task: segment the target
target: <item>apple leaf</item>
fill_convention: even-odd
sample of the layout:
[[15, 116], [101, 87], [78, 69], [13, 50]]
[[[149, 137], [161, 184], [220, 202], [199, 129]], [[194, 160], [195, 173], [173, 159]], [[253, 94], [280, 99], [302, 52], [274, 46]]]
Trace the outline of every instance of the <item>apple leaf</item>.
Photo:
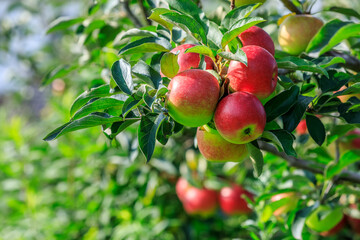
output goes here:
[[128, 62], [123, 59], [121, 59], [113, 63], [111, 68], [112, 76], [116, 83], [119, 88], [125, 93], [129, 95], [131, 95], [133, 90], [133, 82], [131, 74], [131, 66]]
[[318, 145], [321, 146], [325, 140], [326, 135], [325, 128], [320, 119], [315, 116], [308, 114], [306, 114], [306, 123], [308, 130], [309, 134]]
[[293, 222], [291, 227], [291, 231], [294, 238], [297, 239], [302, 239], [302, 233], [305, 223], [306, 218], [310, 215], [311, 211], [312, 212], [320, 205], [319, 201], [316, 201], [313, 206], [306, 207], [297, 211]]
[[328, 9], [323, 11], [330, 11], [340, 13], [345, 15], [349, 17], [355, 17], [359, 19], [360, 21], [360, 14], [353, 9], [349, 8], [337, 7], [331, 7]]
[[257, 7], [261, 5], [262, 4], [250, 4], [252, 5], [247, 5], [236, 8], [230, 11], [224, 18], [221, 23], [221, 27], [222, 26], [227, 29], [231, 28], [233, 24], [240, 20], [249, 16]]
[[161, 124], [166, 117], [163, 113], [158, 114], [154, 113], [149, 113], [151, 114], [146, 115], [141, 118], [140, 124], [138, 130], [138, 136], [139, 146], [147, 161], [148, 162], [149, 162], [153, 154], [155, 146], [157, 133]]
[[261, 22], [262, 22], [266, 21], [262, 18], [258, 17], [248, 17], [246, 18], [240, 19], [240, 20], [233, 24], [233, 26], [224, 34], [222, 39], [221, 42], [222, 48], [226, 48], [224, 47], [241, 33], [247, 29]]
[[348, 110], [353, 106], [359, 104], [359, 100], [358, 99], [356, 103], [351, 102], [350, 100], [354, 98], [350, 98], [348, 102], [339, 105], [338, 108], [338, 112], [340, 113], [340, 117], [342, 117], [346, 122], [354, 124], [360, 123], [360, 112], [359, 112], [352, 110]]
[[139, 60], [132, 68], [132, 74], [142, 80], [149, 85], [155, 88], [156, 89], [158, 89], [161, 81], [162, 80], [161, 76], [158, 72], [141, 60]]
[[146, 30], [142, 30], [135, 28], [133, 29], [131, 29], [125, 32], [121, 35], [121, 39], [124, 39], [134, 37], [158, 37], [158, 34], [155, 32], [150, 31]]
[[334, 165], [329, 165], [329, 167], [328, 167], [325, 175], [327, 179], [331, 179], [332, 178], [336, 175], [340, 173], [343, 169], [352, 164], [360, 160], [360, 150], [352, 150], [344, 153], [339, 160], [338, 164]]
[[279, 140], [276, 135], [269, 131], [264, 131], [261, 137], [267, 139], [271, 141], [277, 146], [279, 150], [283, 150], [281, 142]]
[[317, 80], [319, 87], [322, 91], [323, 93], [337, 91], [351, 79], [351, 75], [348, 74], [343, 72], [338, 72], [335, 70], [331, 70], [327, 73], [329, 74], [329, 78], [322, 76], [315, 76], [316, 81]]
[[345, 124], [343, 125], [336, 125], [331, 129], [329, 135], [328, 133], [326, 144], [327, 146], [331, 144], [331, 143], [335, 141], [339, 138], [343, 136], [348, 132], [353, 129], [354, 129], [355, 126], [351, 124]]
[[109, 136], [110, 139], [116, 138], [115, 137], [129, 126], [140, 120], [140, 118], [137, 118], [131, 111], [123, 121], [119, 121], [112, 124], [110, 128], [111, 132], [111, 133]]
[[79, 17], [81, 18], [79, 18], [60, 17], [59, 17], [51, 23], [50, 24], [46, 32], [48, 34], [55, 31], [64, 30], [76, 24], [83, 22], [85, 18]]
[[333, 65], [341, 63], [345, 63], [345, 59], [341, 57], [334, 57], [327, 56], [323, 57], [320, 57], [313, 60], [311, 61], [323, 68], [326, 68]]
[[42, 81], [41, 85], [44, 86], [50, 84], [53, 80], [64, 77], [79, 67], [78, 65], [61, 65], [63, 66], [58, 66], [50, 71], [51, 72], [47, 73]]
[[276, 118], [284, 114], [289, 111], [289, 109], [296, 103], [300, 91], [299, 87], [294, 85], [289, 89], [282, 92], [271, 99], [266, 103], [264, 107], [266, 112], [267, 120], [267, 122], [270, 122]]
[[210, 57], [213, 61], [215, 61], [215, 57], [213, 52], [209, 47], [200, 45], [199, 45], [192, 47], [185, 50], [185, 54], [186, 53], [190, 52], [197, 53]]
[[360, 83], [356, 83], [352, 85], [341, 91], [335, 93], [334, 96], [338, 96], [354, 94], [359, 94], [360, 92]]
[[157, 8], [153, 9], [151, 14], [148, 18], [160, 24], [171, 31], [172, 30], [174, 25], [171, 23], [161, 18], [160, 15], [166, 13], [175, 12], [173, 11], [168, 9], [162, 8]]
[[125, 46], [119, 51], [119, 55], [132, 54], [137, 53], [158, 52], [169, 52], [172, 47], [170, 43], [167, 39], [160, 37], [146, 37], [148, 38], [143, 38], [130, 43]]
[[292, 134], [285, 130], [281, 129], [277, 130], [270, 130], [278, 139], [281, 143], [282, 147], [287, 155], [295, 156], [296, 158], [296, 152], [293, 147], [294, 138]]
[[264, 162], [262, 153], [259, 148], [258, 145], [257, 141], [256, 140], [252, 142], [247, 144], [246, 145], [246, 146], [250, 156], [254, 170], [254, 175], [255, 177], [259, 177], [261, 175], [263, 168], [263, 166]]
[[202, 13], [201, 9], [193, 2], [191, 1], [186, 1], [170, 0], [166, 0], [166, 1], [171, 7], [172, 8], [182, 13], [188, 14], [188, 15], [192, 16], [196, 16]]
[[221, 40], [223, 36], [222, 32], [220, 31], [219, 26], [215, 23], [211, 21], [209, 21], [209, 27], [207, 36], [209, 45], [212, 48], [217, 48], [217, 49], [221, 48]]
[[310, 61], [292, 56], [288, 56], [280, 59], [277, 59], [278, 68], [286, 69], [294, 71], [297, 70], [312, 72], [322, 74], [329, 78], [327, 71], [323, 68]]
[[244, 51], [240, 48], [238, 48], [236, 52], [237, 53], [226, 52], [228, 51], [218, 53], [218, 55], [224, 58], [225, 59], [231, 60], [238, 61], [246, 65], [247, 67], [247, 57]]
[[170, 52], [168, 52], [163, 55], [160, 62], [161, 70], [162, 74], [170, 78], [172, 78], [176, 76], [179, 70], [178, 57], [177, 55]]

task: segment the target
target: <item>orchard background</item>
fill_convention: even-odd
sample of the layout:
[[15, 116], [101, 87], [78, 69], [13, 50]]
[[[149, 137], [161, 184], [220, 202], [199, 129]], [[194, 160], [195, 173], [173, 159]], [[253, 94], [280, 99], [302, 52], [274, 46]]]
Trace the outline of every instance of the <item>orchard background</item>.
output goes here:
[[[359, 145], [356, 130], [360, 121], [359, 103], [360, 37], [360, 2], [349, 0], [304, 1], [268, 0], [262, 5], [243, 6], [228, 14], [233, 6], [226, 0], [179, 1], [171, 0], [124, 1], [104, 0], [95, 1], [17, 0], [4, 0], [0, 5], [0, 118], [1, 122], [0, 153], [0, 239], [359, 239], [360, 203]], [[278, 65], [278, 81], [276, 89], [265, 104], [268, 123], [264, 133], [250, 149], [250, 154], [240, 163], [216, 163], [207, 161], [199, 152], [195, 140], [196, 128], [183, 127], [171, 120], [162, 101], [166, 94], [166, 88], [169, 78], [158, 78], [162, 54], [185, 42], [203, 45], [199, 53], [213, 56], [226, 51], [218, 43], [226, 35], [230, 48], [237, 48], [239, 29], [250, 22], [256, 24], [270, 34], [276, 49], [275, 58]], [[216, 191], [237, 184], [251, 192], [254, 202], [249, 196], [244, 198], [251, 210], [248, 214], [227, 215], [219, 206], [207, 216], [187, 214], [176, 193], [175, 186], [180, 175], [197, 188], [206, 188]], [[290, 55], [282, 51], [278, 43], [278, 35], [280, 18], [292, 12], [299, 14], [308, 10], [323, 21], [324, 26], [301, 55]], [[342, 217], [347, 220], [337, 234], [324, 237], [318, 233], [341, 222]], [[221, 55], [244, 61], [244, 56], [240, 50]], [[153, 121], [161, 114], [165, 115], [170, 128]], [[171, 58], [164, 62], [165, 69], [177, 69]], [[243, 22], [233, 29], [237, 35], [226, 34], [238, 20]], [[173, 11], [160, 18], [159, 7]], [[302, 128], [294, 129], [304, 118], [308, 129]], [[273, 199], [281, 193], [291, 193], [286, 198]], [[141, 122], [151, 124], [151, 129], [141, 128]], [[354, 94], [351, 98], [341, 99], [342, 95]], [[344, 85], [349, 88], [336, 93]], [[320, 222], [309, 220], [311, 216]], [[167, 30], [173, 26], [172, 34]]]

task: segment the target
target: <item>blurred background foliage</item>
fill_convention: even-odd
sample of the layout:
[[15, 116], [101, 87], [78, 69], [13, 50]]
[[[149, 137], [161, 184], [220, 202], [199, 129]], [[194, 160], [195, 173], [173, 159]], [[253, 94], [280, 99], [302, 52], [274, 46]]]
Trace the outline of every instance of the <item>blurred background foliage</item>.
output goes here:
[[[137, 149], [136, 126], [119, 135], [117, 147], [108, 142], [107, 138], [95, 128], [69, 134], [53, 142], [43, 142], [42, 138], [54, 127], [69, 120], [68, 110], [76, 97], [83, 91], [109, 82], [111, 64], [117, 59], [117, 52], [124, 43], [119, 38], [124, 31], [134, 27], [150, 28], [144, 16], [160, 1], [68, 0], [2, 0], [0, 6], [0, 164], [0, 239], [206, 239], [258, 239], [292, 239], [286, 220], [265, 216], [263, 210], [267, 200], [261, 201], [255, 208], [255, 212], [250, 216], [227, 217], [219, 211], [213, 218], [205, 219], [186, 215], [175, 193], [175, 183], [180, 174], [186, 174], [195, 160], [198, 172], [215, 181], [205, 182], [216, 189], [231, 181], [240, 183], [258, 196], [280, 189], [296, 189], [309, 196], [319, 194], [315, 176], [301, 170], [288, 168], [286, 162], [269, 154], [265, 156], [265, 168], [263, 174], [259, 180], [253, 178], [251, 164], [218, 164], [208, 163], [198, 155], [193, 144], [194, 130], [186, 129], [168, 142], [166, 147], [157, 146], [153, 159], [147, 165]], [[269, 20], [265, 28], [276, 42], [277, 28], [276, 21], [287, 12], [277, 0], [269, 0], [256, 12]], [[229, 2], [225, 0], [204, 0], [200, 3], [209, 18], [219, 21], [229, 9]], [[314, 13], [329, 6], [351, 7], [360, 11], [360, 2], [349, 0], [316, 1]], [[60, 16], [76, 19], [77, 24], [67, 29], [46, 34], [49, 24]], [[322, 17], [326, 19], [344, 16], [323, 12]], [[344, 230], [342, 239], [351, 238], [351, 231]], [[131, 61], [137, 61], [142, 55], [133, 55]], [[215, 177], [218, 172], [224, 176], [222, 180]], [[320, 238], [307, 233], [308, 238], [316, 239]], [[302, 142], [296, 142], [298, 150]]]

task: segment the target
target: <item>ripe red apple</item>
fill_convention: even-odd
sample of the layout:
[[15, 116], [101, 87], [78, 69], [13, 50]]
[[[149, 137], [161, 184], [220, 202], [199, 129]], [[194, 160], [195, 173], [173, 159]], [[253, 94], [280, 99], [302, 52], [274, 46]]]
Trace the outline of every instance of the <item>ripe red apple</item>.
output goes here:
[[241, 144], [234, 144], [227, 141], [215, 130], [212, 129], [209, 131], [201, 127], [199, 127], [196, 134], [198, 147], [201, 153], [206, 159], [210, 161], [221, 162], [225, 162], [229, 161], [234, 162], [239, 162], [243, 160], [247, 155], [247, 150], [245, 145]]
[[179, 178], [176, 184], [176, 191], [178, 198], [182, 201], [184, 198], [185, 193], [189, 187], [189, 185], [186, 179], [181, 177], [182, 178]]
[[307, 133], [307, 129], [306, 120], [304, 119], [302, 120], [301, 120], [297, 127], [296, 126], [296, 130], [295, 128], [297, 134], [299, 135], [303, 135]]
[[[180, 73], [186, 70], [193, 68], [198, 68], [200, 61], [200, 55], [197, 53], [185, 53], [186, 49], [196, 46], [195, 44], [184, 44], [176, 47], [169, 52], [176, 54], [179, 50], [178, 59], [179, 69], [178, 73]], [[206, 56], [204, 60], [205, 60], [206, 64], [206, 69], [212, 69], [214, 68], [214, 64], [212, 60], [208, 57]]]
[[220, 190], [219, 199], [220, 206], [223, 212], [229, 215], [243, 214], [247, 214], [252, 212], [252, 208], [249, 208], [248, 204], [244, 195], [248, 197], [249, 199], [253, 200], [253, 194], [244, 189], [243, 187], [235, 184], [234, 184], [230, 187], [225, 187]]
[[360, 211], [357, 206], [356, 204], [351, 204], [349, 208], [350, 209], [346, 209], [347, 211], [345, 215], [346, 219], [349, 224], [351, 228], [356, 234], [360, 234]]
[[293, 15], [286, 18], [285, 19], [280, 26], [278, 37], [279, 44], [284, 51], [288, 53], [293, 55], [297, 55], [305, 51], [310, 41], [315, 35], [323, 25], [322, 20], [310, 15]]
[[278, 71], [277, 64], [274, 58], [268, 51], [261, 47], [253, 45], [249, 45], [242, 48], [242, 49], [246, 54], [248, 60], [247, 62], [248, 66], [240, 62], [236, 61], [231, 61], [229, 65], [228, 72], [227, 76], [230, 82], [229, 85], [230, 91], [243, 91], [248, 92], [253, 94], [260, 99], [264, 99], [269, 96], [275, 89], [277, 82], [277, 77]]
[[340, 147], [341, 145], [342, 150], [346, 151], [347, 150], [360, 149], [360, 129], [355, 129], [349, 132], [345, 135], [345, 138], [343, 138]]
[[236, 92], [227, 96], [220, 101], [215, 112], [214, 120], [217, 130], [224, 139], [232, 143], [239, 144], [244, 144], [253, 141], [262, 135], [266, 122], [266, 114], [263, 106], [259, 100], [252, 94], [245, 92]]
[[296, 193], [297, 192], [285, 192], [287, 193], [283, 193], [277, 194], [271, 197], [271, 201], [274, 202], [278, 201], [282, 199], [287, 198], [288, 200], [288, 202], [278, 208], [273, 212], [274, 216], [279, 216], [292, 210], [296, 208], [299, 198]]
[[275, 48], [274, 43], [269, 34], [261, 28], [256, 26], [252, 26], [243, 32], [238, 36], [242, 42], [243, 46], [254, 45], [259, 46], [265, 49], [271, 53], [274, 57], [275, 52]]
[[219, 98], [220, 88], [218, 81], [212, 74], [206, 71], [198, 69], [190, 69], [176, 75], [171, 81], [168, 87], [169, 91], [167, 95], [167, 108], [170, 115], [176, 121], [186, 126], [195, 127], [201, 126], [209, 122], [212, 118]]
[[249, 4], [263, 3], [267, 0], [235, 0], [235, 7], [238, 7], [243, 6]]

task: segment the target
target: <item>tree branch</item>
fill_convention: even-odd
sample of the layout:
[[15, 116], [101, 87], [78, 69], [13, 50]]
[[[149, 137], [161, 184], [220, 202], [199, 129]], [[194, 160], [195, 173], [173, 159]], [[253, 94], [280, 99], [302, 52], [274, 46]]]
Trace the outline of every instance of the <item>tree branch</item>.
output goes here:
[[[293, 157], [288, 155], [284, 152], [280, 152], [272, 145], [263, 141], [258, 141], [258, 142], [260, 149], [282, 158], [288, 162], [290, 166], [291, 166], [302, 169], [307, 170], [314, 173], [323, 174], [324, 171], [326, 166], [322, 164]], [[346, 170], [343, 170], [338, 176], [337, 180], [340, 181], [346, 181], [358, 184], [360, 184], [360, 174]]]
[[291, 12], [295, 12], [297, 14], [302, 14], [302, 11], [295, 6], [290, 0], [281, 0], [281, 1], [287, 9], [291, 11]]
[[334, 50], [332, 50], [328, 52], [323, 55], [328, 56], [340, 57], [344, 58], [345, 62], [344, 67], [352, 70], [356, 72], [359, 72], [360, 70], [360, 60], [355, 57], [348, 54], [339, 52]]
[[141, 10], [146, 22], [147, 22], [148, 25], [151, 25], [151, 20], [149, 19], [148, 18], [147, 12], [144, 5], [143, 0], [138, 0], [138, 4], [139, 4]]
[[126, 0], [122, 2], [121, 2], [124, 6], [124, 8], [127, 14], [130, 19], [135, 25], [137, 27], [142, 27], [142, 23], [139, 20], [133, 13], [130, 8], [130, 0]]

